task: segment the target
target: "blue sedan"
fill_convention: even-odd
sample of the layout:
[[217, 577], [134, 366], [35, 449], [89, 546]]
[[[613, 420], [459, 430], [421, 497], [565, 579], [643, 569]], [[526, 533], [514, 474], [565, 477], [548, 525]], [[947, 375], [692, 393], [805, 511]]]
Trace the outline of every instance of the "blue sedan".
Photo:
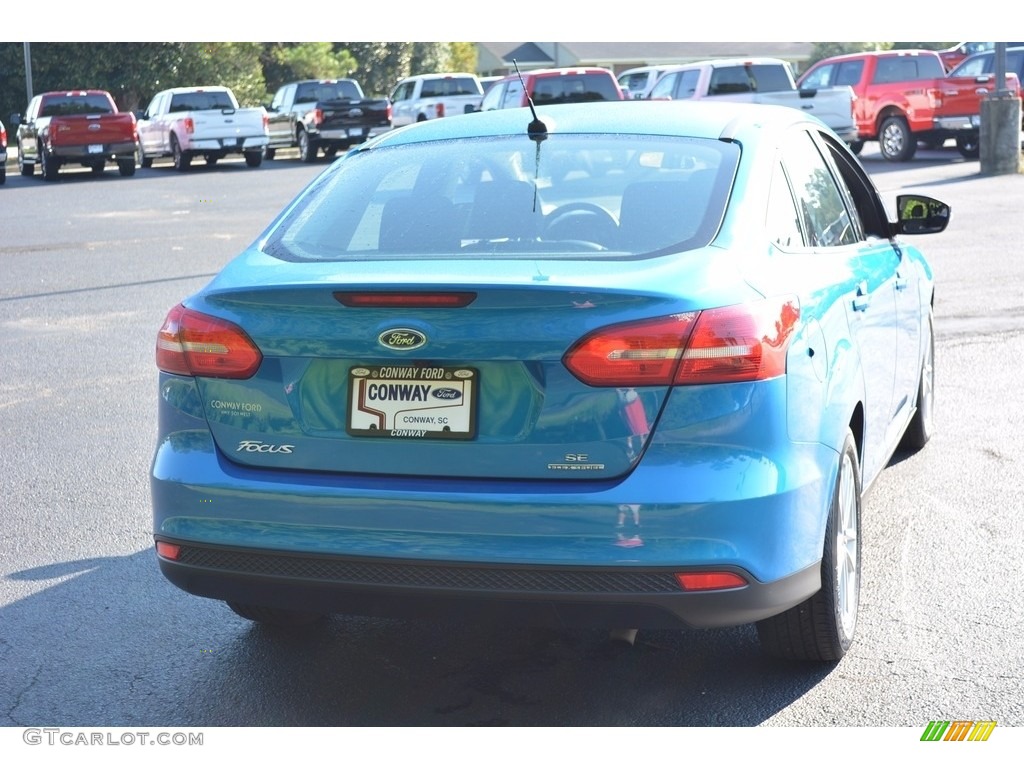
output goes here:
[[237, 614], [258, 622], [298, 625], [339, 613], [636, 629], [733, 626], [755, 622], [765, 653], [784, 658], [835, 662], [852, 646], [857, 621], [863, 496], [898, 448], [920, 449], [933, 431], [933, 270], [906, 236], [942, 232], [950, 207], [924, 195], [903, 195], [885, 204], [858, 160], [824, 124], [787, 107], [637, 101], [526, 108], [456, 116], [397, 129], [351, 151], [311, 183], [259, 237], [204, 288], [171, 309], [158, 333], [159, 433], [151, 474], [156, 555], [163, 574], [184, 591], [226, 602]]

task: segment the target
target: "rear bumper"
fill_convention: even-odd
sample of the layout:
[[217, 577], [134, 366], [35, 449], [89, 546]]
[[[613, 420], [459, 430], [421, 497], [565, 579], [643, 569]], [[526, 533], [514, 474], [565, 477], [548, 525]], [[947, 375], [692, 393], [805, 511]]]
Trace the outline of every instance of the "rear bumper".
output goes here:
[[51, 151], [54, 156], [62, 160], [88, 160], [94, 158], [108, 158], [113, 156], [134, 157], [138, 146], [134, 141], [104, 144], [86, 145], [53, 146]]
[[191, 140], [185, 150], [191, 152], [200, 152], [218, 151], [229, 152], [262, 151], [267, 147], [269, 139], [265, 136], [257, 136], [253, 137], [239, 137]]
[[953, 132], [972, 132], [977, 133], [980, 129], [980, 115], [966, 115], [935, 118], [933, 122], [935, 129]]
[[176, 586], [192, 594], [225, 601], [329, 614], [334, 613], [415, 618], [448, 618], [478, 622], [521, 623], [540, 626], [588, 626], [657, 629], [726, 627], [749, 623], [781, 613], [820, 589], [820, 573], [817, 563], [776, 582], [760, 583], [738, 568], [732, 571], [748, 579], [747, 587], [710, 592], [684, 592], [674, 578], [675, 568], [599, 568], [516, 566], [289, 554], [280, 552], [194, 545], [161, 537], [157, 540], [182, 544], [178, 562], [157, 556], [162, 573]]

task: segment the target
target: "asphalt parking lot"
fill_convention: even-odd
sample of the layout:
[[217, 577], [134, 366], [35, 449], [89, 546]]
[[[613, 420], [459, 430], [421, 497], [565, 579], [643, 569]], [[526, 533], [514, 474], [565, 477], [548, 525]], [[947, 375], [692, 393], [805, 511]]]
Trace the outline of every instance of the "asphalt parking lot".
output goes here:
[[881, 726], [923, 729], [930, 720], [996, 720], [1000, 726], [1022, 726], [1024, 570], [1018, 548], [1024, 537], [1024, 470], [1019, 445], [1024, 419], [1016, 397], [1024, 345], [1023, 175], [981, 176], [978, 161], [966, 161], [952, 148], [920, 152], [911, 163], [886, 163], [869, 143], [861, 157], [885, 198], [916, 189], [952, 205], [951, 227], [941, 234], [913, 241], [931, 258], [936, 277], [937, 434], [922, 452], [894, 458], [867, 498], [862, 616], [855, 647], [838, 666], [812, 670], [764, 660], [750, 628], [690, 633], [641, 633], [634, 646], [613, 645], [602, 632], [495, 630], [463, 625], [334, 617], [319, 633], [295, 638], [252, 626], [218, 603], [188, 596], [164, 581], [154, 563], [148, 479], [156, 416], [155, 334], [168, 308], [207, 282], [224, 262], [253, 240], [279, 209], [324, 167], [282, 158], [252, 170], [231, 161], [183, 174], [158, 166], [123, 180], [111, 169], [102, 179], [69, 178], [50, 183], [10, 174], [0, 193], [5, 219], [0, 250], [5, 275], [0, 288], [0, 424], [3, 438], [0, 549], [0, 726], [473, 726]]

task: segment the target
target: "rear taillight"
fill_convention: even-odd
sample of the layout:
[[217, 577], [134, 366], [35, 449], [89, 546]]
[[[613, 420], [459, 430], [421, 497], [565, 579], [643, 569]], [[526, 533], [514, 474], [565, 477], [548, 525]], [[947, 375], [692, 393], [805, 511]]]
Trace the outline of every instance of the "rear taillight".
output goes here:
[[186, 133], [193, 134], [195, 130], [195, 126], [193, 118], [189, 117], [186, 117], [183, 122], [185, 129]]
[[324, 122], [324, 114], [322, 108], [315, 108], [312, 112], [313, 123], [318, 126]]
[[436, 106], [436, 117], [440, 118], [445, 116], [445, 107], [444, 103], [438, 103]]
[[262, 363], [262, 353], [241, 328], [227, 321], [188, 309], [179, 304], [169, 312], [158, 334], [156, 349], [156, 364], [160, 370], [169, 373], [193, 376], [239, 379], [250, 378]]
[[655, 385], [724, 383], [761, 380], [785, 374], [787, 346], [799, 316], [798, 304], [794, 296], [675, 315], [602, 328], [584, 337], [567, 352], [563, 359], [565, 365], [578, 379], [591, 386], [628, 387]]

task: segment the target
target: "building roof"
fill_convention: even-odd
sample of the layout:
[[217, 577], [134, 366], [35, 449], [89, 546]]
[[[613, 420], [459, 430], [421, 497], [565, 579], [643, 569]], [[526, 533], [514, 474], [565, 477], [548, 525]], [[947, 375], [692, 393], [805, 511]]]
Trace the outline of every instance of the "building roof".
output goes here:
[[505, 74], [514, 70], [513, 59], [522, 69], [542, 67], [600, 66], [619, 71], [634, 67], [655, 64], [681, 64], [712, 58], [756, 56], [779, 58], [799, 66], [810, 59], [813, 43], [805, 42], [482, 42], [477, 44], [478, 56], [478, 69], [481, 74]]

